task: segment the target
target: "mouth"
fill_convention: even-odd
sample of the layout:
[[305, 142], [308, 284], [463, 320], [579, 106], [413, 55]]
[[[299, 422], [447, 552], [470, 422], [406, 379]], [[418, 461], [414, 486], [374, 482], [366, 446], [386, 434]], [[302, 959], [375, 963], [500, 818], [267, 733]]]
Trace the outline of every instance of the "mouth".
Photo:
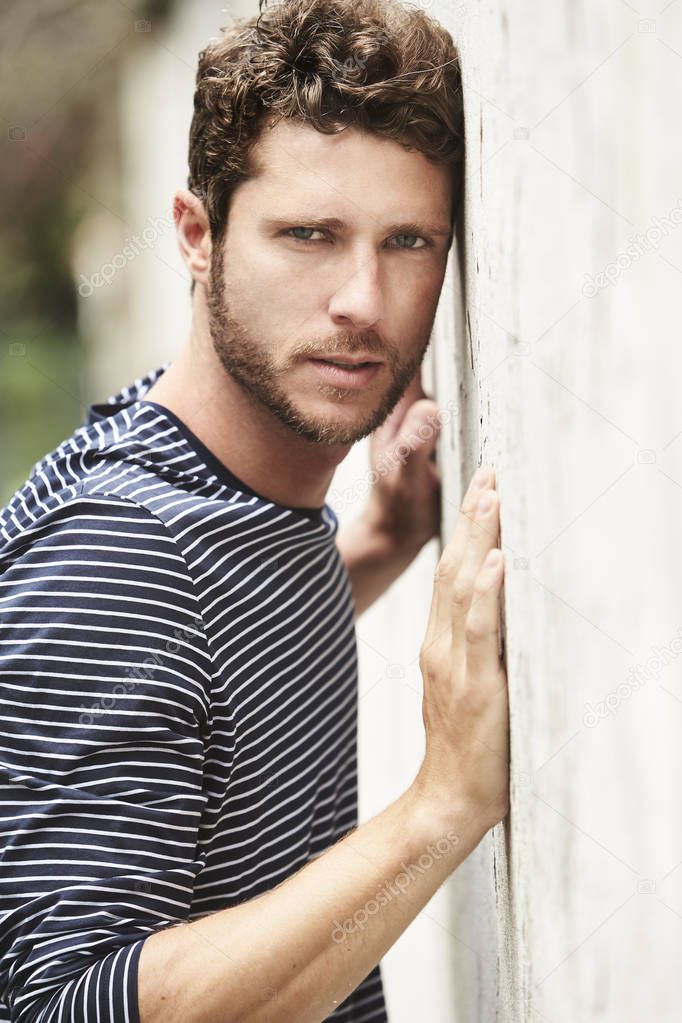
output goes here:
[[379, 361], [372, 359], [364, 359], [344, 357], [322, 359], [312, 358], [308, 360], [326, 381], [335, 385], [352, 389], [362, 387], [371, 381], [378, 372], [383, 364]]

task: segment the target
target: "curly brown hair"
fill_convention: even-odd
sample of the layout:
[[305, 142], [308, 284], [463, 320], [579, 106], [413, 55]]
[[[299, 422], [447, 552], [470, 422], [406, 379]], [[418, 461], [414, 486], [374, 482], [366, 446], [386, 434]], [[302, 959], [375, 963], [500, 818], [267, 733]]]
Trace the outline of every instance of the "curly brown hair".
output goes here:
[[190, 133], [188, 187], [205, 206], [213, 243], [220, 244], [226, 228], [230, 198], [236, 186], [255, 172], [249, 158], [266, 120], [290, 118], [330, 135], [351, 125], [401, 143], [408, 151], [416, 149], [433, 161], [451, 165], [453, 172], [453, 226], [459, 205], [463, 163], [463, 109], [459, 57], [451, 35], [420, 9], [394, 0], [282, 0], [271, 7], [259, 0], [259, 15], [238, 19], [200, 52]]

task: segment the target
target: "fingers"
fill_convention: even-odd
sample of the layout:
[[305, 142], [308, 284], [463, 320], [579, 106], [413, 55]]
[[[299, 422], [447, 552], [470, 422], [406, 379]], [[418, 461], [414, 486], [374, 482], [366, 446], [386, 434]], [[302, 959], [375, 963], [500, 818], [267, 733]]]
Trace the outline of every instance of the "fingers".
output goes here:
[[406, 416], [404, 423], [399, 433], [399, 444], [404, 445], [406, 449], [410, 449], [405, 462], [407, 473], [416, 471], [420, 463], [427, 461], [435, 451], [440, 430], [439, 409], [435, 402], [424, 398], [413, 404]]
[[[469, 527], [466, 549], [457, 573], [456, 599], [468, 609], [466, 600], [470, 600], [474, 581], [489, 551], [496, 546], [499, 530], [499, 501], [495, 490], [487, 488], [480, 492], [478, 502]], [[489, 502], [487, 508], [481, 503], [487, 500]]]
[[500, 662], [498, 641], [500, 596], [504, 575], [504, 561], [502, 553], [499, 549], [493, 548], [488, 553], [474, 582], [471, 605], [466, 617], [464, 630], [467, 676], [478, 690], [487, 683], [499, 677]]
[[445, 633], [449, 634], [452, 627], [452, 589], [460, 567], [466, 552], [470, 532], [475, 515], [478, 498], [485, 488], [486, 482], [488, 486], [494, 486], [494, 473], [490, 466], [483, 466], [474, 475], [464, 496], [461, 507], [452, 537], [442, 552], [435, 574], [433, 596], [427, 628], [426, 642], [431, 642]]
[[374, 432], [383, 441], [390, 441], [397, 436], [400, 428], [413, 404], [426, 397], [421, 384], [421, 377], [418, 371], [387, 418]]
[[457, 572], [464, 558], [467, 548], [472, 527], [475, 517], [479, 499], [486, 488], [494, 488], [495, 484], [494, 471], [488, 466], [483, 466], [473, 476], [464, 498], [452, 536], [443, 553], [449, 550], [453, 569]]
[[[462, 667], [466, 661], [466, 632], [468, 615], [479, 597], [478, 593], [474, 594], [474, 586], [482, 566], [491, 549], [495, 547], [499, 530], [499, 504], [496, 492], [486, 488], [481, 494], [471, 524], [467, 541], [467, 547], [452, 588], [451, 619], [452, 655]], [[482, 500], [489, 498], [490, 504], [484, 508]]]

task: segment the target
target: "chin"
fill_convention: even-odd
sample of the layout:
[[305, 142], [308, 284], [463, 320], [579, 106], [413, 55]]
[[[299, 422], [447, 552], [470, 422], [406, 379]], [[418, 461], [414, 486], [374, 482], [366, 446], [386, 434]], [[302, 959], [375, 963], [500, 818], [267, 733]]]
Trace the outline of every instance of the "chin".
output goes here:
[[307, 425], [310, 433], [316, 435], [317, 442], [330, 445], [353, 445], [371, 434], [377, 426], [376, 416], [363, 415], [354, 417], [323, 416], [317, 417], [309, 417]]

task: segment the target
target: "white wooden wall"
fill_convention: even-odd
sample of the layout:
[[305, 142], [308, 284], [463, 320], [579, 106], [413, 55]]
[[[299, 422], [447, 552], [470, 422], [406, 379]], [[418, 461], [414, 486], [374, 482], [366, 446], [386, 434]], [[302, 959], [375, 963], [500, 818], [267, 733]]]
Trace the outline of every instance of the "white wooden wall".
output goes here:
[[[460, 43], [464, 68], [469, 165], [462, 255], [467, 330], [457, 333], [455, 363], [466, 392], [466, 423], [481, 421], [477, 438], [469, 434], [459, 453], [468, 462], [474, 440], [498, 472], [506, 566], [506, 635], [512, 719], [512, 812], [449, 883], [453, 928], [479, 955], [452, 948], [456, 990], [451, 1018], [460, 1023], [488, 1021], [588, 1021], [672, 1023], [682, 1017], [682, 828], [679, 811], [682, 713], [682, 607], [677, 536], [682, 498], [682, 417], [675, 389], [680, 377], [679, 301], [682, 267], [682, 202], [677, 135], [682, 77], [682, 5], [560, 2], [532, 6], [516, 1], [433, 8]], [[453, 339], [438, 337], [446, 359]], [[449, 393], [454, 380], [444, 377], [440, 394]], [[462, 471], [453, 448], [452, 477]]]
[[[674, 1023], [682, 1018], [682, 828], [679, 811], [682, 713], [682, 608], [678, 532], [682, 502], [682, 415], [677, 398], [682, 367], [679, 327], [682, 262], [682, 192], [678, 99], [682, 85], [682, 2], [611, 0], [591, 5], [565, 0], [529, 5], [520, 0], [455, 3], [425, 0], [424, 7], [450, 29], [460, 46], [464, 74], [468, 153], [465, 215], [443, 293], [427, 368], [442, 406], [458, 401], [441, 435], [446, 537], [451, 531], [461, 492], [480, 456], [497, 467], [506, 568], [505, 619], [512, 725], [512, 811], [441, 890], [383, 960], [391, 1023], [576, 1023]], [[76, 261], [86, 272], [169, 208], [174, 188], [183, 184], [197, 51], [225, 20], [225, 4], [179, 2], [175, 19], [129, 67], [122, 101], [128, 230], [115, 223], [84, 230]], [[358, 623], [361, 676], [360, 725], [361, 820], [379, 811], [410, 782], [422, 756], [421, 686], [418, 665], [439, 545], [433, 540], [398, 583]], [[101, 397], [177, 352], [190, 321], [187, 277], [170, 228], [108, 287], [82, 303], [83, 317], [101, 351]], [[357, 445], [339, 469], [329, 498], [344, 522], [362, 509], [342, 496], [367, 473], [367, 443]]]

